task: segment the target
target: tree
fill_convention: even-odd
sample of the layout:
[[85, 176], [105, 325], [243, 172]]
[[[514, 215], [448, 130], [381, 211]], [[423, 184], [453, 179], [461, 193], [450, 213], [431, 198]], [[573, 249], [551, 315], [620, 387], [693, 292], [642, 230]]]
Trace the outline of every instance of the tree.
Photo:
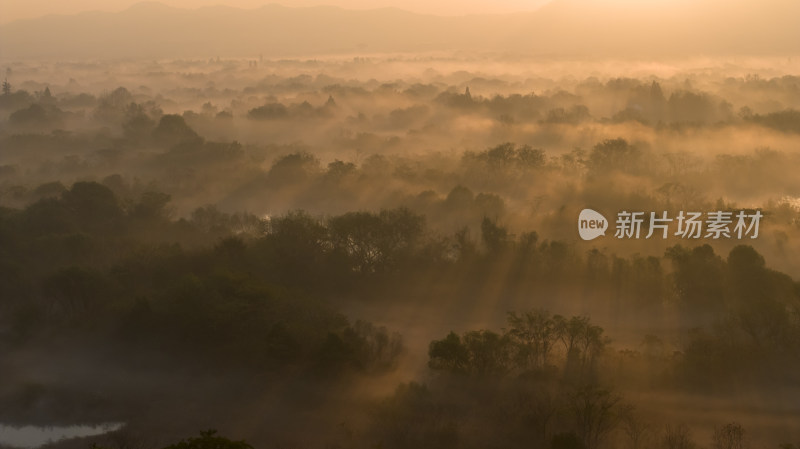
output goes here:
[[733, 287], [732, 292], [740, 302], [759, 302], [772, 296], [772, 286], [769, 282], [768, 270], [765, 267], [765, 260], [755, 249], [748, 245], [738, 245], [731, 250], [727, 259], [727, 264], [729, 280]]
[[307, 179], [319, 169], [319, 160], [312, 154], [305, 152], [299, 152], [286, 155], [277, 159], [273, 164], [267, 175], [267, 179], [270, 185], [278, 188], [288, 184], [295, 184], [300, 183]]
[[790, 108], [783, 111], [776, 111], [764, 115], [756, 114], [751, 117], [747, 117], [747, 120], [757, 123], [763, 126], [775, 129], [783, 132], [794, 133], [800, 133], [800, 111]]
[[146, 112], [142, 105], [135, 103], [130, 103], [125, 109], [125, 120], [122, 125], [123, 130], [125, 137], [135, 142], [140, 142], [151, 135], [155, 127], [155, 122]]
[[470, 356], [470, 371], [478, 375], [502, 375], [507, 373], [510, 368], [510, 347], [508, 337], [486, 330], [467, 332], [464, 336], [463, 342]]
[[469, 362], [469, 355], [467, 350], [462, 343], [459, 335], [451, 331], [444, 339], [431, 341], [428, 352], [429, 358], [428, 366], [434, 370], [439, 370], [448, 371], [452, 373], [467, 373]]
[[377, 214], [366, 212], [351, 212], [331, 218], [327, 224], [334, 249], [348, 258], [353, 271], [361, 273], [370, 273], [390, 270], [396, 267], [402, 259], [410, 255], [410, 250], [414, 248], [424, 229], [424, 218], [404, 208], [384, 210]]
[[716, 255], [712, 247], [706, 244], [689, 249], [679, 245], [668, 248], [665, 253], [666, 258], [671, 259], [674, 270], [674, 282], [678, 296], [683, 306], [689, 310], [696, 310], [708, 312], [717, 310], [723, 306], [724, 278], [723, 280], [724, 264], [720, 257]]
[[481, 376], [494, 375], [504, 375], [510, 370], [511, 346], [508, 337], [488, 330], [469, 331], [460, 337], [452, 331], [445, 339], [432, 341], [429, 346], [429, 368], [436, 370], [447, 371], [454, 374], [464, 374]]
[[254, 449], [251, 445], [242, 440], [237, 441], [218, 436], [216, 430], [200, 431], [200, 437], [190, 438], [165, 447], [164, 449]]
[[457, 259], [463, 261], [472, 259], [477, 253], [476, 244], [470, 237], [470, 232], [469, 228], [465, 226], [455, 232], [453, 238], [454, 241], [453, 248], [457, 253]]
[[595, 385], [588, 385], [578, 389], [569, 398], [568, 408], [575, 421], [577, 432], [587, 449], [594, 449], [598, 447], [609, 433], [618, 425], [620, 419], [619, 404], [621, 397], [614, 394], [609, 390], [601, 388]]
[[49, 88], [49, 86], [47, 86], [44, 91], [43, 91], [39, 97], [39, 101], [44, 104], [48, 104], [53, 102], [55, 100], [54, 99], [51, 92]]
[[280, 258], [297, 259], [297, 268], [302, 264], [307, 264], [319, 258], [326, 250], [327, 230], [319, 221], [304, 211], [292, 211], [283, 216], [277, 217], [270, 220], [270, 234], [273, 238]]
[[514, 167], [521, 169], [531, 169], [540, 168], [545, 165], [546, 160], [544, 151], [540, 149], [535, 149], [528, 145], [524, 145], [520, 147], [510, 142], [506, 142], [478, 153], [469, 152], [465, 154], [465, 161], [473, 160], [481, 163], [487, 168], [494, 170], [502, 171]]
[[551, 441], [551, 449], [586, 449], [585, 444], [579, 436], [573, 432], [566, 433], [561, 433], [554, 435]]
[[345, 330], [344, 335], [352, 341], [352, 345], [356, 348], [356, 355], [359, 366], [377, 372], [386, 372], [396, 367], [397, 359], [404, 350], [401, 336], [398, 332], [390, 334], [384, 326], [377, 327], [366, 321], [359, 320], [354, 324]]
[[50, 302], [49, 304], [53, 312], [66, 316], [75, 316], [90, 311], [101, 304], [108, 290], [106, 279], [99, 273], [74, 266], [70, 266], [57, 272], [46, 278], [43, 282], [43, 292]]
[[11, 85], [8, 81], [7, 79], [4, 79], [2, 86], [3, 95], [8, 96], [11, 94], [11, 90], [12, 86]]
[[665, 428], [665, 432], [662, 439], [662, 444], [665, 449], [691, 449], [695, 446], [693, 441], [692, 441], [690, 432], [687, 426], [683, 424], [674, 427], [668, 424]]
[[589, 324], [587, 319], [586, 325], [582, 326], [578, 339], [579, 347], [581, 351], [581, 366], [582, 370], [589, 368], [593, 368], [597, 357], [603, 350], [608, 342], [603, 335], [604, 331], [602, 327]]
[[713, 436], [713, 441], [714, 449], [745, 449], [744, 438], [745, 431], [741, 424], [735, 423], [729, 423], [724, 426], [715, 429]]
[[603, 351], [608, 343], [608, 339], [603, 336], [604, 331], [602, 327], [591, 324], [590, 319], [586, 317], [574, 316], [568, 319], [560, 315], [553, 316], [555, 336], [562, 343], [566, 357], [565, 374], [573, 376], [577, 375], [579, 378], [592, 373], [597, 358]]
[[181, 143], [195, 141], [201, 139], [196, 132], [190, 127], [186, 123], [182, 116], [174, 114], [168, 114], [161, 117], [157, 126], [153, 131], [153, 137], [157, 143], [167, 146], [172, 146]]
[[371, 415], [372, 425], [371, 433], [376, 442], [371, 447], [391, 449], [445, 449], [459, 447], [458, 430], [454, 421], [448, 414], [447, 410], [426, 386], [412, 382], [399, 385], [393, 395], [387, 398], [379, 404]]
[[33, 103], [26, 108], [20, 109], [12, 113], [9, 117], [9, 122], [17, 126], [44, 127], [54, 127], [60, 125], [64, 114], [60, 109], [52, 105]]
[[77, 220], [84, 228], [93, 229], [107, 229], [119, 223], [119, 220], [123, 215], [117, 199], [113, 192], [107, 186], [94, 182], [75, 182], [69, 192], [64, 193], [63, 200], [67, 206], [74, 214]]
[[[560, 411], [561, 401], [559, 394], [547, 383], [535, 383], [522, 382], [514, 384], [508, 393], [511, 397], [509, 402], [511, 406], [504, 414], [510, 419], [518, 423], [523, 427], [526, 441], [530, 441], [532, 447], [545, 447], [550, 435], [551, 425], [557, 421], [557, 416]], [[529, 437], [533, 437], [532, 442]]]
[[610, 170], [633, 171], [639, 167], [641, 156], [641, 152], [621, 137], [616, 139], [608, 139], [595, 145], [589, 156], [588, 165], [591, 170], [596, 173], [600, 173]]
[[486, 217], [484, 217], [481, 224], [481, 237], [486, 247], [490, 253], [496, 253], [501, 251], [506, 248], [509, 242], [508, 232], [506, 228], [497, 224], [496, 222]]
[[327, 165], [326, 180], [331, 181], [338, 182], [356, 173], [356, 165], [351, 162], [344, 162], [337, 159]]
[[95, 118], [109, 124], [118, 124], [123, 118], [125, 114], [125, 109], [129, 104], [133, 102], [133, 96], [125, 87], [119, 87], [112, 92], [103, 94], [100, 98], [97, 107], [94, 112]]
[[170, 195], [161, 192], [153, 191], [147, 191], [142, 194], [138, 203], [133, 208], [131, 215], [138, 218], [148, 220], [168, 220], [170, 213], [167, 206], [171, 199]]
[[280, 119], [287, 118], [289, 114], [286, 106], [280, 103], [270, 103], [263, 106], [252, 109], [248, 112], [248, 118], [257, 120]]
[[642, 449], [649, 439], [652, 429], [650, 424], [639, 416], [636, 413], [633, 407], [627, 407], [622, 414], [622, 427], [625, 434], [628, 438], [630, 449]]
[[474, 193], [469, 189], [461, 185], [456, 185], [448, 194], [444, 202], [446, 208], [452, 211], [467, 210], [472, 207], [474, 199]]
[[557, 339], [562, 343], [567, 358], [571, 358], [577, 349], [576, 346], [577, 340], [582, 328], [588, 324], [588, 318], [574, 316], [568, 320], [563, 315], [555, 315], [553, 319], [555, 323]]
[[334, 248], [348, 257], [353, 271], [364, 273], [376, 272], [381, 266], [385, 255], [381, 251], [379, 243], [382, 223], [378, 215], [368, 212], [350, 212], [330, 219], [328, 224]]
[[541, 309], [534, 309], [519, 315], [515, 312], [508, 312], [508, 322], [510, 326], [508, 333], [519, 345], [519, 355], [524, 365], [542, 369], [546, 365], [550, 353], [558, 337], [558, 330], [555, 321], [548, 311]]

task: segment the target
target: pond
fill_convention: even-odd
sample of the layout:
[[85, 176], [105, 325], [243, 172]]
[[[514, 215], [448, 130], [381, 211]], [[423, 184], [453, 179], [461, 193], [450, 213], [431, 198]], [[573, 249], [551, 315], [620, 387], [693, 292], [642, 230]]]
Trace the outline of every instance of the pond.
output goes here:
[[40, 426], [13, 426], [0, 424], [0, 445], [4, 445], [19, 448], [37, 448], [49, 442], [53, 442], [65, 439], [98, 435], [117, 430], [124, 425], [120, 423], [105, 423], [96, 425], [51, 426], [42, 427]]

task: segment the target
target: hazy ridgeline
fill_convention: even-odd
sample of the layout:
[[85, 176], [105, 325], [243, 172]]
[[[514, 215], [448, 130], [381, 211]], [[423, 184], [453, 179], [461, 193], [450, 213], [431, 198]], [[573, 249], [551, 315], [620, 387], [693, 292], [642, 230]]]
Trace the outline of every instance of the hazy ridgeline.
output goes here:
[[[231, 60], [8, 64], [0, 114], [0, 422], [16, 424], [128, 423], [123, 430], [92, 440], [108, 448], [159, 448], [209, 427], [260, 447], [423, 447], [681, 448], [798, 447], [800, 438], [800, 242], [800, 77], [792, 60], [702, 60], [654, 64], [552, 61], [510, 62], [500, 57], [420, 55], [323, 60]], [[578, 240], [577, 213], [587, 206], [613, 217], [620, 210], [667, 212], [760, 209], [764, 214], [758, 239], [614, 239], [613, 232], [591, 243]], [[57, 445], [88, 447], [88, 440]]]

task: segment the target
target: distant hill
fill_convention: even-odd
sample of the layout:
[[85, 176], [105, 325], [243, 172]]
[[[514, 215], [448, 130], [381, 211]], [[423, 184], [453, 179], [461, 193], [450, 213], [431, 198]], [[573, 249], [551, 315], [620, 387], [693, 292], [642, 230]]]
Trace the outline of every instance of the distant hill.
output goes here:
[[411, 52], [444, 50], [518, 52], [561, 55], [634, 56], [744, 54], [797, 54], [800, 50], [800, 28], [796, 23], [800, 13], [800, 3], [795, 0], [704, 0], [667, 2], [663, 0], [617, 0], [611, 3], [599, 0], [555, 0], [536, 12], [510, 15], [479, 15], [455, 17], [420, 15], [396, 9], [348, 10], [335, 7], [309, 7], [297, 8], [269, 5], [253, 10], [219, 7], [180, 10], [157, 3], [141, 3], [118, 13], [90, 12], [67, 16], [51, 15], [36, 19], [15, 21], [0, 27], [0, 59], [146, 59], [188, 57], [240, 56], [290, 57], [382, 52]]
[[537, 11], [526, 25], [526, 29], [512, 36], [507, 45], [521, 45], [530, 51], [538, 53], [614, 56], [708, 56], [738, 54], [763, 55], [800, 55], [800, 1], [793, 0], [555, 0]]
[[267, 57], [309, 56], [339, 53], [417, 51], [449, 49], [494, 49], [505, 38], [510, 37], [508, 26], [515, 23], [519, 29], [529, 16], [474, 16], [457, 18], [419, 15], [395, 9], [347, 10], [335, 7], [315, 7], [293, 8], [270, 4], [253, 11], [226, 7], [207, 7], [193, 10], [172, 8], [158, 3], [140, 3], [124, 11], [116, 13], [95, 12], [66, 16], [53, 15], [31, 20], [16, 21], [0, 27], [0, 55], [4, 58], [150, 58], [177, 57], [254, 56], [261, 54]]

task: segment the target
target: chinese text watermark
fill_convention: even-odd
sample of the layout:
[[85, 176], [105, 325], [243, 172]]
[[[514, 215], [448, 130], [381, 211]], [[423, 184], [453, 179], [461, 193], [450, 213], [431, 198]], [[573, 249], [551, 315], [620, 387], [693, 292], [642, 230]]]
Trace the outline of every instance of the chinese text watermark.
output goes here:
[[[671, 235], [685, 239], [695, 239], [706, 238], [717, 239], [724, 238], [731, 239], [758, 238], [760, 221], [763, 216], [760, 210], [750, 211], [741, 210], [737, 212], [730, 211], [690, 212], [680, 211], [675, 217], [670, 217], [667, 211], [653, 212], [623, 211], [617, 213], [614, 237], [618, 239], [632, 239], [660, 237], [664, 240]], [[583, 209], [579, 215], [578, 226], [580, 237], [585, 240], [591, 240], [605, 234], [609, 224], [603, 215], [591, 209]]]

